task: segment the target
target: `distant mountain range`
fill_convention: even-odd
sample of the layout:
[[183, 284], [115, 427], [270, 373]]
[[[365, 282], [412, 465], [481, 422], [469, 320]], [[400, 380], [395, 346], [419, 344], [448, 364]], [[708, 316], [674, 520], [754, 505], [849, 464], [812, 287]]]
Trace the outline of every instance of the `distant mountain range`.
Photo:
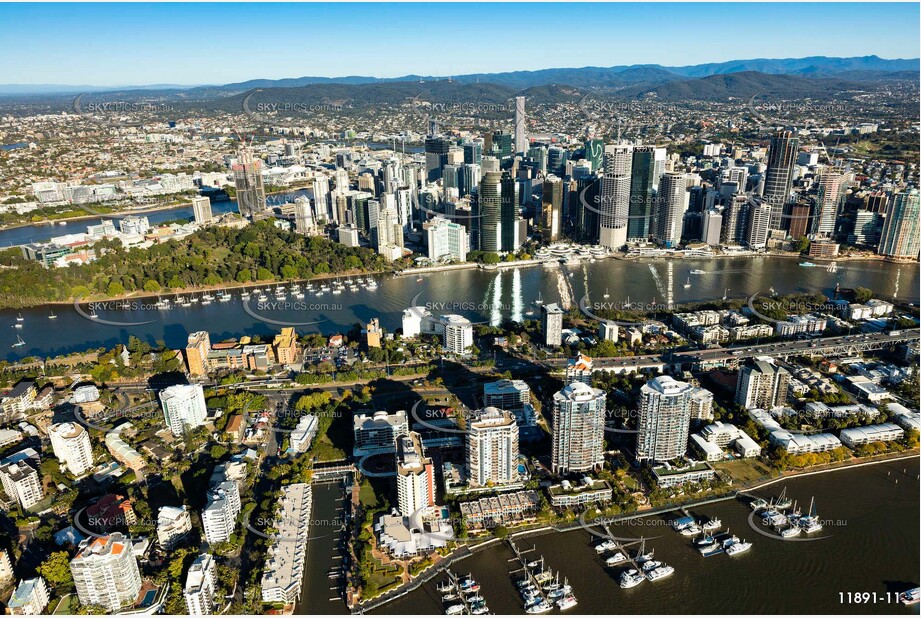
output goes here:
[[459, 83], [490, 83], [517, 89], [553, 84], [563, 84], [580, 88], [622, 88], [637, 84], [654, 85], [683, 80], [721, 75], [756, 72], [766, 74], [869, 81], [891, 78], [893, 73], [899, 74], [899, 79], [918, 78], [921, 63], [919, 59], [884, 59], [872, 55], [846, 58], [818, 56], [804, 58], [733, 60], [727, 62], [675, 67], [656, 65], [639, 65], [604, 67], [562, 68], [494, 73], [481, 73], [451, 76], [430, 76], [408, 75], [392, 78], [378, 78], [367, 76], [325, 77], [310, 76], [272, 80], [256, 79], [232, 84], [195, 86], [160, 85], [105, 87], [93, 86], [0, 84], [0, 95], [29, 95], [101, 92], [121, 92], [140, 90], [153, 94], [182, 91], [189, 98], [201, 99], [243, 92], [259, 88], [289, 88], [320, 84], [356, 85], [395, 82], [425, 82], [450, 79]]

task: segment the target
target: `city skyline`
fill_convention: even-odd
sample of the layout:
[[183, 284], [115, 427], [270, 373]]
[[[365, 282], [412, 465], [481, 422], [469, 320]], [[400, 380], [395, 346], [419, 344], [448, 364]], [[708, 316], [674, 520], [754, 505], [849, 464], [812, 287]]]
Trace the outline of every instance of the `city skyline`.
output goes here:
[[[214, 10], [219, 4], [134, 4], [121, 7], [117, 13], [98, 5], [33, 5], [7, 4], [0, 7], [0, 39], [8, 43], [7, 51], [24, 48], [34, 50], [27, 56], [6, 53], [0, 59], [5, 84], [128, 87], [162, 84], [211, 85], [258, 79], [279, 79], [306, 76], [337, 77], [359, 75], [390, 79], [407, 75], [443, 76], [570, 67], [640, 65], [686, 66], [742, 59], [783, 59], [815, 56], [846, 57], [876, 56], [889, 59], [917, 58], [919, 6], [908, 3], [844, 3], [829, 12], [822, 2], [783, 6], [727, 3], [706, 7], [719, 12], [721, 20], [756, 23], [773, 36], [753, 39], [744, 28], [719, 31], [720, 47], [684, 45], [689, 31], [712, 24], [712, 15], [699, 4], [567, 4], [564, 9], [552, 4], [529, 4], [526, 11], [517, 3], [481, 5], [416, 4], [418, 10], [398, 11], [384, 4], [300, 5], [256, 4], [234, 4], [232, 13]], [[335, 54], [317, 52], [338, 44], [339, 28], [312, 28], [309, 40], [282, 36], [262, 38], [258, 49], [227, 62], [224, 46], [203, 46], [183, 28], [166, 31], [157, 25], [165, 21], [197, 23], [232, 35], [242, 28], [274, 30], [279, 23], [333, 19], [342, 24], [374, 24], [375, 37], [389, 44], [376, 46], [372, 63], [364, 46], [337, 46]], [[619, 34], [615, 37], [578, 36], [568, 40], [568, 47], [548, 46], [545, 41], [561, 36], [559, 12], [577, 29], [584, 23], [599, 31], [607, 26]], [[507, 20], [530, 34], [505, 44], [492, 38], [481, 26], [485, 15], [493, 21]], [[802, 38], [797, 30], [782, 27], [792, 18], [801, 23], [820, 18], [824, 27], [812, 36]], [[443, 30], [426, 26], [450, 22], [463, 47], [445, 46]], [[863, 33], [884, 26], [888, 36], [869, 40]], [[18, 26], [30, 22], [43, 24], [40, 32]], [[89, 42], [81, 33], [90, 28], [100, 35]]]

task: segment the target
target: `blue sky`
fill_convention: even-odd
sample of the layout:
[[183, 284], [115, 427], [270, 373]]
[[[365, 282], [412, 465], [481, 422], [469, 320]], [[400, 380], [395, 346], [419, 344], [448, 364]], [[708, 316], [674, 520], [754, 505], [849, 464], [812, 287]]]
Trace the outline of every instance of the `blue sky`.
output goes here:
[[359, 75], [390, 77], [413, 73], [439, 75], [562, 67], [638, 64], [686, 65], [746, 58], [777, 58], [819, 55], [917, 58], [919, 46], [919, 7], [918, 3], [664, 4], [576, 4], [527, 2], [496, 4], [0, 4], [0, 83], [116, 85], [168, 83], [188, 84], [225, 83], [257, 78]]

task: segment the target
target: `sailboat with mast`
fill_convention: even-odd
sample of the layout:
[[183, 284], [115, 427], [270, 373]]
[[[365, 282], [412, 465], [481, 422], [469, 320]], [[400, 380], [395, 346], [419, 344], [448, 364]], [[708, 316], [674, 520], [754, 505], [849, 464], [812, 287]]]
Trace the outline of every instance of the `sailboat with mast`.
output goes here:
[[25, 344], [24, 340], [19, 336], [17, 334], [17, 342], [13, 344], [12, 345], [13, 348], [24, 346]]

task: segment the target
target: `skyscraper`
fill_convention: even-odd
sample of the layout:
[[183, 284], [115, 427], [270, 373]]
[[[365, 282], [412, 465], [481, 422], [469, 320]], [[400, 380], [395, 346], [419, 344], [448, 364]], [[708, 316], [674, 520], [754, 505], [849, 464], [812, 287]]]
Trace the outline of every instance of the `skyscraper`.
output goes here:
[[250, 150], [245, 147], [241, 150], [239, 162], [232, 166], [239, 212], [243, 217], [251, 217], [265, 210], [266, 206], [265, 192], [262, 175], [262, 159], [254, 158]]
[[646, 241], [654, 231], [651, 226], [655, 209], [655, 146], [637, 146], [633, 149], [629, 209], [629, 218], [627, 230], [627, 241]]
[[525, 96], [515, 96], [514, 125], [515, 154], [523, 154], [527, 152], [528, 142], [526, 132]]
[[309, 198], [302, 196], [296, 199], [294, 203], [294, 220], [296, 233], [306, 235], [312, 235], [316, 234], [317, 230], [316, 222], [313, 214]]
[[401, 515], [408, 517], [435, 504], [434, 494], [435, 490], [432, 459], [425, 456], [420, 435], [415, 432], [410, 432], [396, 437], [397, 482], [398, 508]]
[[600, 245], [619, 250], [627, 243], [627, 225], [629, 210], [633, 146], [627, 145], [610, 145], [605, 147], [604, 158], [604, 169], [601, 181], [600, 208]]
[[141, 589], [141, 578], [136, 557], [133, 552], [131, 542], [120, 533], [114, 533], [108, 536], [88, 538], [80, 544], [77, 554], [70, 563], [71, 572], [80, 603], [85, 606], [100, 605], [113, 613], [135, 602]]
[[435, 182], [442, 177], [443, 169], [447, 162], [447, 158], [451, 143], [447, 138], [432, 136], [425, 139], [425, 158], [426, 180], [429, 182]]
[[649, 461], [666, 462], [684, 455], [687, 449], [691, 412], [691, 398], [694, 388], [689, 384], [677, 381], [669, 376], [659, 376], [646, 383], [641, 389], [641, 396], [636, 447], [636, 457], [638, 461]]
[[541, 206], [541, 231], [544, 242], [554, 242], [559, 239], [561, 228], [563, 197], [563, 180], [553, 174], [544, 179]]
[[404, 244], [403, 233], [403, 228], [399, 221], [398, 213], [394, 207], [389, 207], [380, 211], [377, 225], [373, 231], [373, 235], [377, 252], [391, 260], [401, 258]]
[[655, 221], [655, 236], [658, 242], [668, 248], [673, 248], [679, 243], [681, 235], [681, 228], [686, 192], [685, 188], [686, 178], [683, 173], [673, 172], [667, 172], [662, 176], [656, 201], [657, 210]]
[[581, 382], [572, 382], [553, 395], [552, 473], [560, 475], [574, 473], [582, 473], [600, 469], [603, 464], [606, 395], [603, 390], [593, 388]]
[[831, 238], [835, 231], [839, 207], [844, 188], [843, 182], [845, 178], [839, 169], [827, 168], [819, 175], [816, 203], [816, 216], [812, 226], [812, 233], [822, 238]]
[[463, 144], [464, 163], [469, 165], [472, 164], [479, 166], [482, 160], [482, 144], [479, 142], [468, 142]]
[[501, 192], [501, 184], [502, 174], [498, 171], [486, 171], [481, 178], [477, 196], [480, 232], [479, 241], [479, 251], [498, 252], [502, 250], [502, 240], [500, 236], [501, 226], [500, 216], [502, 203]]
[[561, 345], [562, 341], [562, 333], [563, 311], [556, 303], [549, 303], [541, 306], [541, 320], [542, 330], [544, 337], [544, 345], [548, 347], [557, 347]]
[[195, 223], [201, 225], [209, 222], [212, 218], [212, 214], [210, 198], [206, 196], [197, 196], [192, 198], [192, 203], [194, 219]]
[[516, 252], [521, 243], [518, 232], [518, 227], [520, 219], [517, 192], [517, 181], [507, 173], [503, 173], [500, 183], [500, 227], [499, 232], [501, 245], [500, 249], [505, 252]]
[[489, 484], [506, 484], [514, 481], [518, 478], [517, 467], [519, 432], [515, 417], [511, 412], [493, 407], [487, 407], [473, 412], [467, 420], [466, 453], [469, 483], [473, 486], [485, 486]]
[[917, 258], [919, 254], [919, 224], [919, 190], [913, 188], [896, 194], [884, 221], [881, 232], [878, 253], [885, 256], [901, 258]]
[[746, 211], [746, 242], [749, 247], [754, 248], [763, 248], [766, 246], [771, 217], [773, 213], [772, 208], [766, 204], [762, 204], [748, 203]]
[[591, 163], [592, 171], [596, 173], [601, 173], [603, 164], [605, 147], [603, 139], [591, 138], [584, 141], [584, 157]]
[[793, 168], [796, 158], [798, 146], [798, 140], [791, 131], [780, 130], [775, 133], [770, 142], [767, 160], [767, 169], [765, 174], [763, 195], [764, 201], [771, 209], [769, 229], [785, 229], [782, 221], [784, 208], [789, 199], [792, 187], [793, 175]]

